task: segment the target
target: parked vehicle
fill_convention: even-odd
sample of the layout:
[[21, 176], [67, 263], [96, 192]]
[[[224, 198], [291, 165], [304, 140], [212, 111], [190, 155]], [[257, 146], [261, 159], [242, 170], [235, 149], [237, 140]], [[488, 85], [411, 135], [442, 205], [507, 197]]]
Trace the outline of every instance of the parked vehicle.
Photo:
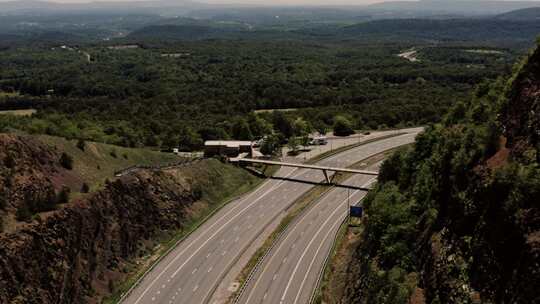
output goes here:
[[319, 136], [321, 137], [316, 137], [312, 139], [311, 140], [309, 144], [312, 145], [326, 145], [328, 142], [327, 138], [324, 136]]

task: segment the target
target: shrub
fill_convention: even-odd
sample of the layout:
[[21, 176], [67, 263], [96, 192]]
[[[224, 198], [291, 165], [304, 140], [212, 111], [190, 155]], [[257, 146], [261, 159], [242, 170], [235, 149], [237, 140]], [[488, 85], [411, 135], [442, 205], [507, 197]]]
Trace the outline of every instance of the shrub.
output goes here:
[[111, 157], [116, 158], [117, 158], [117, 154], [116, 149], [112, 149], [114, 150], [111, 150], [110, 155]]
[[0, 209], [4, 209], [6, 207], [7, 203], [7, 196], [5, 192], [1, 193], [0, 194]]
[[76, 145], [78, 149], [79, 148], [82, 152], [83, 151], [85, 150], [85, 146], [86, 144], [84, 140], [80, 139], [79, 139]]
[[72, 170], [73, 168], [73, 158], [69, 155], [67, 153], [63, 152], [61, 156], [59, 161], [62, 167], [66, 168], [64, 169]]
[[19, 221], [28, 221], [31, 219], [32, 215], [31, 211], [30, 210], [26, 204], [24, 204], [18, 208], [16, 212], [16, 219]]
[[89, 185], [87, 183], [83, 183], [81, 189], [81, 193], [88, 193], [90, 189]]
[[56, 200], [58, 204], [64, 204], [69, 202], [70, 192], [71, 192], [69, 188], [64, 186], [59, 192], [57, 195], [57, 200]]
[[195, 186], [194, 186], [192, 190], [192, 194], [195, 200], [200, 200], [203, 196], [203, 191], [201, 186], [197, 185]]
[[4, 163], [5, 167], [11, 169], [15, 167], [15, 160], [13, 156], [12, 155], [8, 153], [4, 160]]

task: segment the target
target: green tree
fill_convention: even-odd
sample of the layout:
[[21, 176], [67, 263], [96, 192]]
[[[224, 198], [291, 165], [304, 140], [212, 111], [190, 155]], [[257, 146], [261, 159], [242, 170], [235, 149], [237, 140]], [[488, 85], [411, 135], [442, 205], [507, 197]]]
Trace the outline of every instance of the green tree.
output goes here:
[[308, 135], [311, 131], [312, 129], [310, 124], [302, 118], [300, 117], [299, 117], [294, 121], [293, 126], [293, 131], [296, 136], [301, 137]]
[[272, 116], [272, 120], [275, 130], [279, 132], [286, 138], [288, 138], [294, 135], [294, 130], [291, 121], [280, 111], [273, 111]]
[[354, 129], [353, 131], [352, 123], [346, 118], [342, 116], [336, 116], [334, 119], [333, 133], [337, 136], [347, 136], [353, 134], [354, 134]]
[[280, 141], [277, 135], [271, 134], [266, 137], [263, 141], [261, 145], [260, 151], [265, 155], [273, 155], [277, 153], [280, 149]]
[[253, 139], [253, 135], [251, 131], [250, 126], [245, 119], [239, 119], [237, 120], [236, 120], [232, 127], [232, 133], [234, 138], [240, 140], [251, 140]]
[[300, 142], [299, 138], [293, 136], [288, 139], [288, 141], [287, 145], [290, 150], [290, 152], [291, 154], [296, 155], [299, 153], [300, 143]]
[[247, 121], [250, 127], [251, 132], [254, 137], [262, 137], [268, 135], [272, 133], [272, 126], [269, 122], [264, 119], [261, 118], [254, 114], [250, 114], [248, 117]]

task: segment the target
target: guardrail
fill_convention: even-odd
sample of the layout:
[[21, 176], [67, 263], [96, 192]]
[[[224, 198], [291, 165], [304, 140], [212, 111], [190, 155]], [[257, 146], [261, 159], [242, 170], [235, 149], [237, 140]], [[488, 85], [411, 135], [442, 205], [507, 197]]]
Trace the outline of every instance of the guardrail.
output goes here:
[[334, 251], [339, 235], [339, 230], [344, 227], [343, 226], [347, 224], [348, 225], [347, 221], [349, 217], [346, 215], [341, 221], [336, 234], [334, 235], [330, 254], [326, 255], [325, 259], [323, 263], [323, 266], [319, 272], [315, 287], [310, 297], [309, 304], [314, 304], [317, 296], [320, 291], [321, 286], [320, 285], [328, 266], [329, 261], [332, 256], [332, 252]]

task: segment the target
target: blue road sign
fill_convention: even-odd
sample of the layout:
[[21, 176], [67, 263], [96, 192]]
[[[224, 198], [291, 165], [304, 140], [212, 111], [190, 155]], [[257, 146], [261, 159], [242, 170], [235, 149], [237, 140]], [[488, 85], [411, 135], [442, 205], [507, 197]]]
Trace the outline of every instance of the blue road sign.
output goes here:
[[363, 207], [357, 206], [350, 206], [350, 217], [354, 217], [361, 218], [363, 214]]

